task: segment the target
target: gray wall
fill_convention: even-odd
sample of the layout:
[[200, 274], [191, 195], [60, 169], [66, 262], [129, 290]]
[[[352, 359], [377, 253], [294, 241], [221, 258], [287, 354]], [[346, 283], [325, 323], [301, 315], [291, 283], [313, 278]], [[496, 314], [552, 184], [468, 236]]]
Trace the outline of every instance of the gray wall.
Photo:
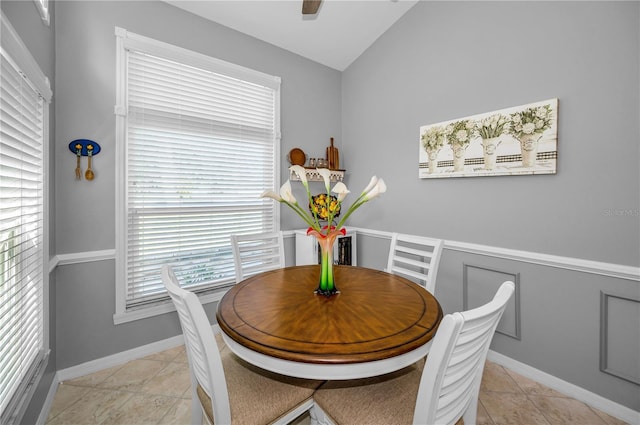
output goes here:
[[[287, 177], [286, 154], [295, 146], [310, 153], [323, 151], [330, 137], [340, 138], [341, 122], [340, 100], [341, 73], [161, 2], [60, 1], [56, 3], [56, 24], [57, 126], [55, 147], [56, 165], [56, 254], [113, 249], [115, 245], [115, 161], [115, 64], [116, 42], [114, 27], [118, 26], [133, 32], [270, 74], [281, 77], [282, 179]], [[175, 313], [115, 326], [113, 322], [115, 292], [114, 281], [115, 261], [105, 261], [58, 266], [58, 284], [56, 317], [58, 342], [57, 367], [62, 369], [170, 337], [181, 333]], [[91, 182], [74, 180], [75, 157], [67, 149], [68, 142], [78, 138], [88, 138], [100, 143], [102, 150], [93, 163], [97, 178]], [[213, 314], [214, 305], [207, 308]]]
[[[494, 339], [493, 350], [639, 411], [638, 385], [600, 371], [600, 326], [617, 323], [606, 349], [609, 362], [639, 379], [640, 349], [637, 330], [640, 319], [640, 291], [638, 279], [630, 280], [494, 258], [495, 247], [638, 267], [640, 263], [640, 182], [638, 161], [640, 141], [640, 2], [420, 2], [343, 73], [342, 117], [349, 186], [357, 191], [375, 174], [385, 178], [389, 192], [353, 215], [350, 224], [361, 228], [417, 234], [489, 246], [486, 256], [445, 248], [436, 293], [446, 312], [463, 308], [463, 281], [466, 268], [469, 294], [496, 290], [486, 286], [487, 275], [499, 283], [512, 273], [520, 277], [520, 340], [500, 334]], [[543, 176], [511, 176], [422, 180], [418, 178], [419, 126], [537, 101], [559, 97], [558, 174]], [[389, 242], [377, 237], [362, 237], [358, 242], [358, 264], [376, 268], [384, 267]], [[612, 298], [607, 313], [600, 310], [601, 291], [627, 298]]]
[[[0, 4], [1, 9], [24, 43], [45, 75], [49, 78], [54, 94], [50, 107], [50, 118], [49, 123], [50, 141], [54, 141], [55, 127], [55, 38], [54, 34], [55, 24], [55, 9], [50, 11], [50, 25], [46, 26], [42, 21], [34, 2], [7, 1], [3, 0]], [[56, 354], [55, 315], [56, 286], [55, 273], [51, 273], [49, 280], [49, 303], [48, 307], [49, 319], [49, 345], [51, 352], [45, 373], [36, 390], [24, 417], [23, 424], [35, 423], [52, 382], [56, 371]], [[55, 202], [54, 179], [50, 178], [47, 183], [49, 187], [50, 204], [49, 243], [50, 255], [55, 255]], [[55, 164], [54, 155], [51, 154], [49, 165], [51, 178], [55, 172]]]
[[[57, 254], [107, 249], [113, 249], [115, 245], [114, 189], [115, 167], [115, 55], [116, 51], [114, 27], [118, 26], [139, 34], [205, 54], [282, 78], [281, 98], [282, 112], [281, 120], [282, 138], [281, 151], [283, 179], [287, 176], [286, 154], [295, 146], [311, 153], [324, 148], [331, 136], [340, 137], [340, 87], [341, 75], [336, 71], [158, 1], [60, 1], [56, 3], [57, 15], [56, 48], [57, 55], [58, 129], [56, 136], [56, 157], [59, 164], [56, 177], [57, 191]], [[66, 146], [75, 138], [88, 138], [99, 142], [103, 150], [94, 160], [96, 179], [92, 182], [73, 180], [75, 160]]]
[[[640, 234], [639, 103], [639, 2], [420, 2], [343, 73], [343, 132], [350, 185], [359, 190], [374, 173], [385, 178], [390, 190], [376, 205], [354, 215], [351, 223], [359, 227], [428, 234], [449, 239], [636, 266], [640, 263]], [[436, 179], [418, 179], [419, 126], [555, 97], [559, 98], [558, 153], [558, 175]], [[412, 208], [397, 208], [410, 200]], [[633, 211], [621, 216], [615, 212]]]

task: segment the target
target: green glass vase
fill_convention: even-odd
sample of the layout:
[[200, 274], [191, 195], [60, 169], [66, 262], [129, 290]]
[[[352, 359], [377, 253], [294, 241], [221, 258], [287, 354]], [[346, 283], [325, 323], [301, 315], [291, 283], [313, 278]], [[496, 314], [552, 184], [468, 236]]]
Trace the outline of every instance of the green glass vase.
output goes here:
[[317, 239], [321, 252], [321, 263], [318, 287], [315, 291], [316, 294], [328, 297], [339, 293], [335, 282], [333, 270], [333, 249], [336, 240], [339, 235], [346, 235], [345, 229], [336, 229], [332, 226], [330, 230], [325, 226], [322, 233], [310, 228], [307, 232], [308, 235], [312, 235]]

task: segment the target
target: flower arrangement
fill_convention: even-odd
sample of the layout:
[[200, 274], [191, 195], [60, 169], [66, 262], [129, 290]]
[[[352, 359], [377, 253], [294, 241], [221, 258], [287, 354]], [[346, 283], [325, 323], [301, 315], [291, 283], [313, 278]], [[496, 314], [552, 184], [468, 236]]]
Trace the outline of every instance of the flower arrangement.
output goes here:
[[547, 104], [539, 107], [528, 108], [518, 112], [511, 114], [510, 118], [511, 122], [509, 131], [515, 138], [519, 139], [524, 135], [530, 135], [536, 133], [541, 133], [551, 127], [551, 120], [552, 114], [551, 105]]
[[422, 144], [424, 148], [427, 152], [439, 150], [444, 144], [445, 136], [443, 127], [439, 126], [430, 126], [421, 136]]
[[[329, 208], [323, 213], [322, 209], [310, 208], [308, 213], [298, 202], [292, 192], [290, 181], [288, 180], [281, 186], [279, 195], [271, 190], [265, 192], [260, 196], [273, 199], [288, 206], [302, 218], [309, 227], [308, 233], [314, 231], [325, 237], [333, 231], [341, 231], [345, 222], [354, 211], [369, 201], [376, 198], [386, 191], [386, 186], [383, 180], [373, 176], [368, 185], [351, 205], [346, 212], [335, 226], [321, 226], [321, 221], [332, 223], [340, 213], [343, 201], [350, 192], [345, 184], [341, 182], [336, 183], [332, 189], [330, 185], [330, 170], [322, 168], [317, 170], [324, 180], [326, 192], [323, 203], [330, 199]], [[304, 167], [295, 165], [289, 168], [298, 176], [306, 191], [309, 205], [315, 205], [314, 199], [321, 195], [312, 196], [310, 190]], [[338, 197], [331, 195], [331, 192], [335, 193]]]
[[[343, 226], [348, 217], [363, 204], [379, 196], [386, 191], [386, 186], [383, 180], [374, 176], [366, 187], [352, 204], [336, 225], [331, 225], [340, 214], [342, 203], [350, 192], [344, 183], [338, 181], [331, 190], [330, 183], [330, 170], [323, 168], [316, 170], [323, 178], [325, 184], [326, 194], [311, 196], [304, 166], [295, 165], [290, 168], [299, 178], [305, 188], [310, 208], [306, 210], [300, 205], [292, 193], [290, 181], [288, 180], [281, 186], [279, 195], [273, 191], [266, 191], [260, 196], [271, 198], [288, 206], [302, 218], [309, 227], [306, 235], [313, 235], [317, 239], [321, 249], [321, 263], [319, 284], [315, 293], [329, 297], [339, 292], [335, 285], [333, 273], [333, 260], [332, 251], [334, 243], [339, 234], [345, 235], [346, 231]], [[327, 225], [321, 226], [321, 221], [326, 221]], [[338, 196], [333, 196], [330, 192], [334, 193]]]
[[313, 196], [312, 197], [309, 206], [310, 211], [314, 214], [318, 215], [319, 219], [322, 220], [327, 221], [331, 213], [334, 218], [339, 216], [341, 207], [341, 203], [338, 202], [338, 198], [333, 195], [328, 195], [323, 193]]
[[495, 114], [488, 117], [482, 119], [476, 122], [476, 130], [478, 135], [483, 139], [488, 139], [498, 137], [508, 130], [509, 126], [509, 119], [501, 114]]
[[472, 120], [461, 120], [453, 123], [449, 125], [445, 128], [445, 133], [448, 143], [451, 145], [467, 146], [470, 142], [472, 138], [475, 131], [475, 122]]

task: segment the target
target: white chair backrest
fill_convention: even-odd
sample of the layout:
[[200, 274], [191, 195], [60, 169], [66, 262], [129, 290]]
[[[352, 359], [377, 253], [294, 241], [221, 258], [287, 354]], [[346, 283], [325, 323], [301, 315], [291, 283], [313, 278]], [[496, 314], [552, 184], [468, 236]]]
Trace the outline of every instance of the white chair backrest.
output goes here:
[[235, 268], [236, 282], [239, 282], [248, 277], [257, 273], [284, 267], [285, 263], [283, 236], [282, 232], [241, 235], [231, 235], [231, 242]]
[[437, 273], [444, 243], [443, 240], [404, 234], [394, 233], [392, 237], [386, 271], [393, 274], [397, 274], [415, 281], [425, 287], [429, 292], [434, 293], [435, 289]]
[[[192, 400], [197, 403], [198, 397], [195, 391], [198, 383], [209, 396], [213, 405], [214, 423], [219, 424], [231, 423], [231, 415], [228, 394], [223, 366], [218, 348], [210, 323], [198, 298], [194, 293], [181, 288], [173, 271], [168, 265], [163, 265], [162, 270], [162, 280], [170, 295], [178, 313], [183, 332], [190, 369], [192, 382]], [[197, 412], [200, 419], [202, 418], [202, 412]], [[192, 410], [192, 414], [197, 413]]]
[[463, 312], [446, 315], [441, 322], [428, 355], [421, 380], [414, 415], [414, 424], [453, 424], [464, 414], [464, 423], [475, 424], [478, 397], [484, 365], [491, 341], [498, 323], [515, 289], [513, 282], [506, 281], [501, 285], [492, 301], [480, 307]]

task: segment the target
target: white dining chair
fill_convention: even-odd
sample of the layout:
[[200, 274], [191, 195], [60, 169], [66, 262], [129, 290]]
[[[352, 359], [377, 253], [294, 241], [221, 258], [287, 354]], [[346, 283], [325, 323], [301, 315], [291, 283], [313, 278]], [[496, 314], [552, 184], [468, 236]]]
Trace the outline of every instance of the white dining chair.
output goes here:
[[437, 273], [444, 243], [444, 240], [404, 234], [395, 233], [392, 236], [386, 271], [390, 273], [397, 274], [415, 281], [426, 288], [430, 292], [434, 295]]
[[201, 425], [204, 418], [208, 424], [288, 424], [313, 406], [312, 394], [322, 382], [288, 377], [266, 371], [250, 365], [236, 357], [221, 340], [219, 346], [203, 307], [195, 294], [180, 287], [177, 279], [170, 266], [166, 265], [162, 267], [162, 280], [169, 293], [178, 313], [184, 337], [191, 378], [192, 396], [191, 425]]
[[395, 373], [363, 380], [341, 381], [329, 381], [314, 393], [315, 406], [311, 410], [312, 423], [331, 424], [402, 424], [441, 425], [454, 424], [462, 417], [465, 425], [472, 425], [476, 423], [479, 390], [487, 353], [497, 325], [516, 286], [508, 281], [501, 285], [492, 301], [478, 308], [446, 315], [440, 324], [425, 363], [418, 363]]
[[235, 234], [231, 235], [231, 243], [234, 261], [236, 281], [237, 283], [248, 277], [257, 273], [284, 267], [285, 263], [283, 236], [282, 231], [277, 232], [248, 234]]

